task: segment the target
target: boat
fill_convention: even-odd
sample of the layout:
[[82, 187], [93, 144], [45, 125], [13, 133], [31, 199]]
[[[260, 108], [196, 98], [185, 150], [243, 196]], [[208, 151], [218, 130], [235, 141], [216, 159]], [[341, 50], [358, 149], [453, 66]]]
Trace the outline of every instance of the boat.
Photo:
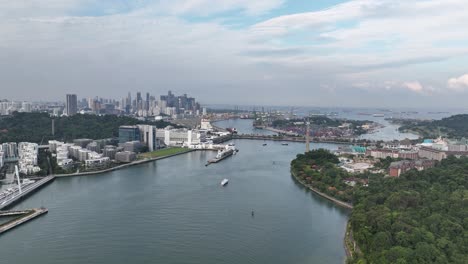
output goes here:
[[219, 150], [215, 158], [209, 160], [205, 166], [207, 166], [212, 163], [216, 163], [232, 155], [237, 152], [237, 149], [234, 147], [236, 146], [227, 146], [226, 149], [222, 150]]
[[232, 134], [237, 134], [238, 132], [236, 128], [226, 128], [226, 130]]
[[283, 143], [280, 145], [286, 146], [289, 144], [287, 143]]
[[223, 179], [221, 182], [221, 186], [224, 186], [228, 184], [229, 180], [227, 179]]
[[383, 117], [386, 115], [377, 113], [372, 115], [374, 116], [372, 117]]
[[267, 146], [266, 142], [265, 144], [264, 142], [263, 146]]

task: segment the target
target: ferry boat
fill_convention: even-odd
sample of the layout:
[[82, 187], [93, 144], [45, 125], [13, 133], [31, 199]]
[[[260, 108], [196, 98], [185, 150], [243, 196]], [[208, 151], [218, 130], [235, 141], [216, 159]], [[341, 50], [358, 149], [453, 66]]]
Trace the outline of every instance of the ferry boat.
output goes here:
[[286, 146], [289, 144], [287, 143], [283, 143], [280, 145]]
[[224, 186], [228, 184], [229, 180], [227, 179], [223, 179], [221, 182], [221, 186]]

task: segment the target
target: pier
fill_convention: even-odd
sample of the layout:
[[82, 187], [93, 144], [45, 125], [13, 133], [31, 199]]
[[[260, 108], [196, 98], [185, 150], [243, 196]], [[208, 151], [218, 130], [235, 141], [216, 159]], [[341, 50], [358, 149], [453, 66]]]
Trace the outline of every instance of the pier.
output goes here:
[[37, 208], [39, 209], [35, 209], [24, 211], [14, 211], [8, 212], [10, 211], [3, 212], [2, 211], [1, 216], [8, 216], [15, 215], [24, 214], [24, 216], [14, 219], [8, 222], [1, 225], [0, 226], [0, 235], [14, 228], [35, 218], [48, 212], [49, 211], [45, 208]]
[[0, 198], [0, 210], [12, 205], [18, 201], [22, 198], [32, 193], [37, 190], [44, 185], [54, 180], [56, 178], [53, 176], [48, 176], [31, 184], [24, 186], [20, 192], [19, 188], [10, 193], [7, 194]]

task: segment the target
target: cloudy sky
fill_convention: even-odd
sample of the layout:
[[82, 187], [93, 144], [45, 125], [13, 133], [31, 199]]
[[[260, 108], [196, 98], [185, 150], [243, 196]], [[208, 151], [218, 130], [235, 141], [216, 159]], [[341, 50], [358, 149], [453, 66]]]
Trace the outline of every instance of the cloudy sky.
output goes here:
[[197, 97], [204, 103], [324, 106], [440, 106], [461, 107], [468, 106], [468, 10], [466, 0], [425, 0], [421, 1], [375, 0], [160, 0], [16, 0], [0, 2], [0, 98], [19, 100], [63, 100], [65, 93], [76, 93], [80, 97], [97, 96], [119, 98], [125, 96], [128, 91], [139, 91], [160, 94], [170, 89], [177, 93], [187, 93]]

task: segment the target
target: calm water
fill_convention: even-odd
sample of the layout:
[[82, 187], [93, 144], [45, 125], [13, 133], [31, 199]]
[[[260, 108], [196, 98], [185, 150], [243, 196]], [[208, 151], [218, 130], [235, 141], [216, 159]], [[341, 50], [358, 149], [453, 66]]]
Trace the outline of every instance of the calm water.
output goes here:
[[[370, 116], [363, 116], [357, 115], [353, 116], [347, 116], [346, 118], [357, 120], [367, 120], [374, 121], [385, 126], [371, 134], [364, 134], [359, 138], [374, 140], [382, 140], [386, 141], [395, 140], [402, 140], [406, 138], [413, 139], [417, 139], [419, 136], [411, 133], [400, 133], [398, 130], [399, 125], [393, 125], [383, 118], [381, 118]], [[272, 135], [277, 133], [266, 130], [258, 129], [253, 128], [253, 120], [230, 119], [232, 120], [227, 120], [216, 122], [216, 125], [222, 127], [235, 127], [240, 133], [245, 134], [251, 134]]]
[[[195, 152], [135, 167], [96, 176], [58, 179], [20, 204], [15, 209], [45, 206], [50, 209], [48, 214], [7, 233], [0, 237], [0, 263], [42, 263], [46, 264], [63, 263], [195, 263], [203, 264], [216, 263], [343, 263], [344, 258], [343, 239], [348, 212], [309, 192], [294, 182], [289, 173], [289, 164], [296, 154], [304, 149], [304, 144], [292, 143], [287, 146], [272, 142], [263, 148], [262, 141], [233, 141], [241, 149], [238, 154], [220, 163], [205, 167], [205, 162], [216, 154], [211, 152]], [[223, 178], [230, 178], [228, 186], [223, 188], [218, 185]], [[335, 148], [333, 145], [315, 145], [315, 147]], [[251, 210], [255, 210], [255, 216], [251, 217]]]

